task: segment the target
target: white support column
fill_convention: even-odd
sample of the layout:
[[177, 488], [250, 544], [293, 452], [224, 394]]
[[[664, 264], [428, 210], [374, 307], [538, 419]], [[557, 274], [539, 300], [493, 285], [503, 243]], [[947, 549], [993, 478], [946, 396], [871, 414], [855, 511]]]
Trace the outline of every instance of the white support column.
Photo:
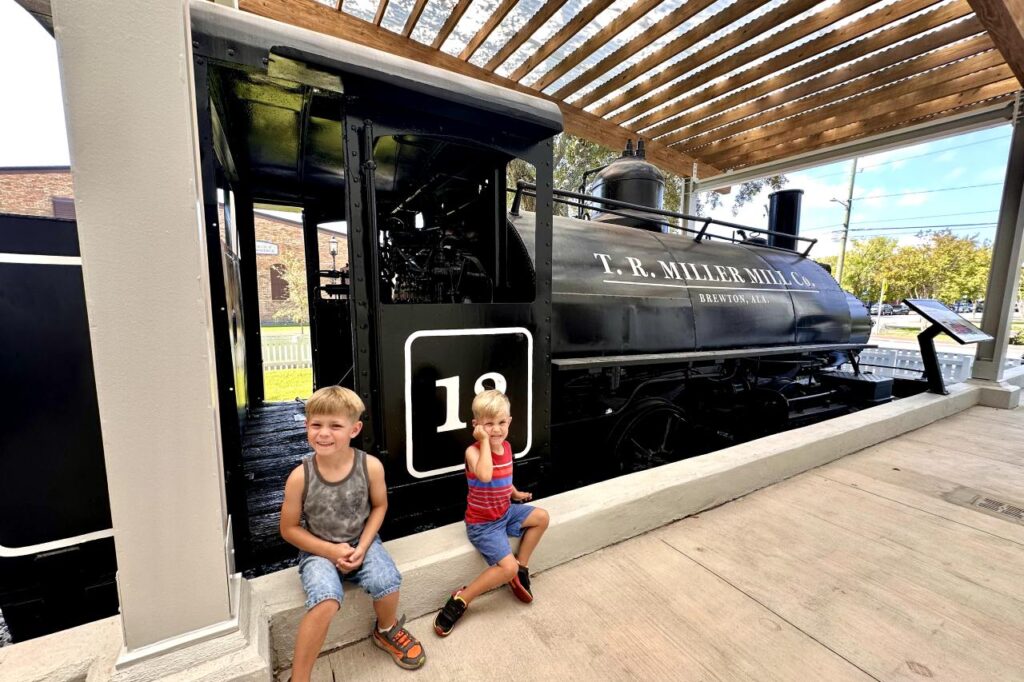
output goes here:
[[191, 71], [190, 37], [184, 0], [53, 0], [52, 9], [60, 62], [95, 372], [117, 556], [121, 613], [126, 651], [120, 660], [130, 661], [234, 629], [225, 542], [226, 522], [210, 308], [210, 291], [203, 231]]
[[994, 341], [978, 344], [972, 374], [973, 378], [1000, 382], [1004, 374], [1008, 342], [1024, 247], [1024, 157], [1024, 127], [1019, 104], [1021, 93], [1018, 93], [1018, 105], [1013, 123], [1014, 128], [1011, 142], [990, 272], [981, 324], [982, 330], [994, 337]]

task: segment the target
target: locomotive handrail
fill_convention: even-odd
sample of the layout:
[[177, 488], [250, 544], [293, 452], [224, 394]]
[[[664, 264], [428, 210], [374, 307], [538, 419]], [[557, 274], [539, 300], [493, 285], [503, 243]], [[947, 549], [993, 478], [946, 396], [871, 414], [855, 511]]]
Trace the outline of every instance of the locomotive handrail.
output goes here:
[[[817, 238], [810, 238], [762, 228], [757, 228], [703, 216], [694, 216], [675, 211], [654, 208], [622, 201], [553, 188], [553, 200], [570, 206], [583, 207], [588, 202], [596, 202], [614, 208], [601, 208], [602, 212], [632, 217], [618, 209], [631, 210], [703, 224], [699, 230], [681, 225], [677, 226], [662, 220], [651, 220], [650, 222], [681, 230], [695, 235], [695, 241], [715, 237], [735, 243], [742, 243], [747, 240], [729, 236], [708, 234], [707, 229], [712, 224], [748, 232], [771, 236], [777, 236], [809, 243], [802, 254], [805, 258], [817, 242]], [[514, 193], [510, 214], [518, 217], [522, 195], [536, 196], [536, 185], [519, 179], [516, 189], [506, 189], [510, 193]], [[792, 250], [768, 244], [759, 246], [789, 252]]]

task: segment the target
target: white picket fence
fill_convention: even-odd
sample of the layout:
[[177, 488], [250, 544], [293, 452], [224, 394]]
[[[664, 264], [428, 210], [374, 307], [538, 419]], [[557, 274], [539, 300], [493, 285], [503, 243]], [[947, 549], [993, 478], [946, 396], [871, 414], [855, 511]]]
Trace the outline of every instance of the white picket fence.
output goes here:
[[[862, 371], [882, 376], [904, 378], [921, 378], [924, 367], [920, 351], [912, 350], [877, 348], [860, 351], [859, 360]], [[974, 359], [973, 355], [937, 352], [942, 377], [947, 384], [959, 383], [970, 377]], [[840, 369], [852, 371], [851, 365], [847, 364]]]
[[290, 369], [304, 369], [312, 367], [311, 352], [311, 339], [308, 335], [276, 334], [274, 335], [262, 335], [263, 370], [268, 371]]

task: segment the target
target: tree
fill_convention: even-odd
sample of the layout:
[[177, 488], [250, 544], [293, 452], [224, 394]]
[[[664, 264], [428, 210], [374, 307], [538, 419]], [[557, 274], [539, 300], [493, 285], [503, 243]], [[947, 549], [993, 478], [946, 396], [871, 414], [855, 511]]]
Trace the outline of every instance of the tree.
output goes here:
[[287, 299], [279, 304], [272, 316], [275, 320], [283, 322], [305, 326], [309, 324], [309, 315], [307, 293], [307, 287], [304, 258], [297, 252], [289, 250], [283, 250], [280, 256], [280, 273], [287, 286]]
[[844, 266], [842, 287], [864, 301], [878, 301], [883, 285], [888, 286], [888, 280], [893, 278], [892, 268], [898, 244], [897, 239], [884, 237], [874, 237], [866, 240], [855, 240], [847, 251]]

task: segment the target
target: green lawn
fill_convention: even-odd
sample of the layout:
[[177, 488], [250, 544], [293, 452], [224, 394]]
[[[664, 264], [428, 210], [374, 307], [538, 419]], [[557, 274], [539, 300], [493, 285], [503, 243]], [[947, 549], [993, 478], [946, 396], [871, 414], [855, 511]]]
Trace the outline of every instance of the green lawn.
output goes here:
[[264, 373], [264, 401], [269, 402], [291, 401], [298, 397], [305, 399], [309, 397], [312, 392], [312, 368], [308, 369], [295, 369], [268, 371]]

